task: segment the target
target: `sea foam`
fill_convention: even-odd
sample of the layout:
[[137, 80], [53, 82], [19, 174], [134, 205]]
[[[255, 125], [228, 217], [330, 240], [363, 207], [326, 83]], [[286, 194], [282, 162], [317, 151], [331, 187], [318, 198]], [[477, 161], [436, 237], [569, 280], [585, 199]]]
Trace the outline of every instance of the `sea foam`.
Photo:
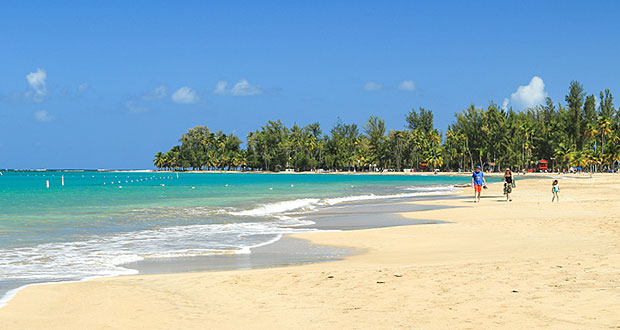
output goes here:
[[406, 187], [402, 190], [411, 191], [394, 194], [385, 194], [381, 195], [373, 194], [364, 194], [330, 198], [302, 198], [263, 204], [251, 209], [245, 210], [235, 210], [221, 211], [237, 216], [260, 217], [268, 217], [279, 216], [290, 213], [296, 214], [313, 211], [320, 207], [330, 206], [339, 204], [375, 200], [399, 199], [415, 197], [436, 195], [454, 193], [459, 191], [452, 185], [447, 186], [413, 187]]

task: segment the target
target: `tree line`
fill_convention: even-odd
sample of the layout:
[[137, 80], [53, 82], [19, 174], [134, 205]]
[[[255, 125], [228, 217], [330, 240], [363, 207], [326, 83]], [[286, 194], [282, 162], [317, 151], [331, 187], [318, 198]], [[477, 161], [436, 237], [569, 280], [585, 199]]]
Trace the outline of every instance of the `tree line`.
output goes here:
[[213, 133], [207, 126], [199, 126], [188, 130], [168, 152], [155, 154], [154, 164], [158, 169], [177, 170], [232, 170], [237, 169], [271, 171], [294, 170], [373, 171], [414, 169], [469, 170], [482, 165], [485, 169], [498, 170], [507, 167], [517, 170], [534, 168], [538, 160], [547, 160], [556, 170], [576, 166], [602, 171], [612, 169], [620, 158], [620, 116], [613, 103], [613, 94], [607, 89], [600, 92], [598, 99], [592, 94], [588, 96], [580, 82], [572, 81], [563, 104], [547, 97], [544, 104], [519, 111], [503, 109], [492, 101], [485, 109], [472, 105], [457, 114], [444, 133], [434, 128], [433, 111], [424, 108], [412, 109], [406, 116], [403, 130], [387, 130], [383, 119], [373, 115], [361, 127], [354, 123], [344, 123], [340, 118], [328, 132], [324, 132], [318, 122], [302, 127], [296, 124], [288, 127], [279, 120], [269, 121], [259, 129], [248, 134], [245, 150], [239, 137], [219, 131]]

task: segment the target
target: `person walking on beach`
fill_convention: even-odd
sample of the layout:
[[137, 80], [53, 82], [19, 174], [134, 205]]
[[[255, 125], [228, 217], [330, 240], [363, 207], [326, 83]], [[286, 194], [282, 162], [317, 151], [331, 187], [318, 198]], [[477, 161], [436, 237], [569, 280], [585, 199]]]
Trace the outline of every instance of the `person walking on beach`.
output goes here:
[[559, 183], [557, 179], [553, 181], [553, 185], [552, 190], [553, 195], [552, 202], [554, 202], [557, 198], [557, 202], [559, 202], [559, 196], [558, 194], [560, 190], [559, 185]]
[[477, 166], [475, 170], [472, 175], [472, 184], [474, 188], [474, 194], [475, 198], [474, 202], [480, 202], [480, 197], [483, 186], [486, 187], [486, 181], [480, 166]]
[[512, 201], [510, 194], [512, 193], [513, 183], [513, 176], [511, 171], [507, 168], [503, 177], [504, 187], [504, 193], [506, 196], [507, 201], [510, 202]]

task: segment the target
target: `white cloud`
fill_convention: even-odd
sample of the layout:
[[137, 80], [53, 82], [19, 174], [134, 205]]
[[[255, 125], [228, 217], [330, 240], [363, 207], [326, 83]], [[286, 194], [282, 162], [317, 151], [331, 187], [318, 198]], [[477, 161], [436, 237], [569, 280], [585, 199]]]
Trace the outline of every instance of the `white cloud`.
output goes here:
[[[518, 87], [517, 91], [511, 94], [511, 99], [510, 101], [514, 107], [520, 110], [526, 108], [533, 107], [542, 104], [547, 96], [547, 93], [544, 89], [545, 85], [542, 79], [538, 76], [534, 76], [531, 80], [528, 85]], [[509, 104], [505, 104], [506, 106]]]
[[364, 90], [369, 91], [376, 91], [384, 89], [382, 85], [375, 82], [369, 81], [371, 82], [368, 82], [363, 86]]
[[54, 120], [54, 116], [52, 116], [49, 112], [45, 110], [41, 110], [34, 113], [34, 116], [37, 121], [44, 122], [49, 122]]
[[398, 87], [399, 90], [408, 91], [415, 91], [416, 89], [416, 87], [414, 81], [410, 80], [405, 80], [400, 83]]
[[80, 92], [84, 92], [91, 86], [87, 84], [89, 83], [82, 83], [78, 85], [78, 89]]
[[228, 83], [225, 81], [221, 80], [216, 83], [216, 87], [214, 91], [214, 93], [219, 94], [226, 94], [227, 92], [226, 88]]
[[88, 83], [82, 83], [78, 85], [78, 88], [79, 92], [84, 92], [90, 87]]
[[32, 72], [26, 75], [26, 78], [30, 87], [32, 90], [26, 93], [26, 96], [31, 98], [36, 101], [41, 101], [47, 94], [46, 81], [47, 75], [45, 70], [39, 68], [34, 72]]
[[502, 107], [503, 110], [507, 110], [509, 102], [509, 99], [508, 98], [504, 98], [503, 102]]
[[256, 85], [254, 86], [249, 84], [247, 80], [243, 79], [236, 83], [235, 85], [232, 89], [232, 94], [235, 95], [257, 95], [262, 94], [262, 90], [261, 90], [260, 86]]
[[160, 99], [164, 98], [167, 94], [167, 87], [163, 85], [160, 85], [153, 90], [145, 94], [142, 98], [145, 100], [151, 100]]
[[263, 91], [259, 85], [251, 85], [246, 79], [242, 79], [231, 88], [227, 89], [228, 82], [222, 80], [217, 82], [215, 87], [214, 93], [224, 95], [228, 94], [236, 96], [243, 96], [258, 95], [263, 94]]
[[[160, 100], [166, 97], [168, 93], [168, 89], [165, 85], [161, 85], [145, 93], [139, 97], [135, 96], [127, 100], [123, 103], [126, 109], [133, 113], [143, 113], [149, 111], [149, 105], [150, 105], [157, 100]], [[198, 100], [194, 90], [188, 87], [182, 87], [173, 94], [172, 97], [173, 101], [177, 103], [193, 103]]]
[[141, 113], [146, 112], [149, 110], [147, 108], [141, 105], [137, 102], [133, 100], [129, 100], [124, 103], [125, 106], [130, 112], [135, 113]]
[[190, 104], [195, 103], [198, 101], [198, 97], [196, 93], [192, 88], [188, 87], [182, 87], [178, 89], [172, 94], [172, 99], [175, 103]]

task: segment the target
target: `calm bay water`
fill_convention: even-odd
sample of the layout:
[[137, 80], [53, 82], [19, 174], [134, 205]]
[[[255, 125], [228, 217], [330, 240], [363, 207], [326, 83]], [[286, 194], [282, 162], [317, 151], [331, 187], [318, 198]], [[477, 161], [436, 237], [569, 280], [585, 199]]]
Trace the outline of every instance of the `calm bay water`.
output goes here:
[[[27, 283], [82, 279], [90, 277], [132, 274], [135, 270], [123, 268], [122, 264], [139, 260], [220, 254], [250, 253], [251, 248], [273, 242], [286, 233], [313, 230], [296, 226], [312, 224], [303, 218], [303, 213], [332, 205], [364, 200], [414, 197], [451, 192], [453, 184], [471, 182], [469, 177], [423, 176], [278, 174], [224, 173], [160, 173], [96, 172], [5, 172], [0, 178], [0, 296], [8, 290]], [[62, 175], [66, 185], [61, 185]], [[46, 189], [46, 180], [51, 183]]]

